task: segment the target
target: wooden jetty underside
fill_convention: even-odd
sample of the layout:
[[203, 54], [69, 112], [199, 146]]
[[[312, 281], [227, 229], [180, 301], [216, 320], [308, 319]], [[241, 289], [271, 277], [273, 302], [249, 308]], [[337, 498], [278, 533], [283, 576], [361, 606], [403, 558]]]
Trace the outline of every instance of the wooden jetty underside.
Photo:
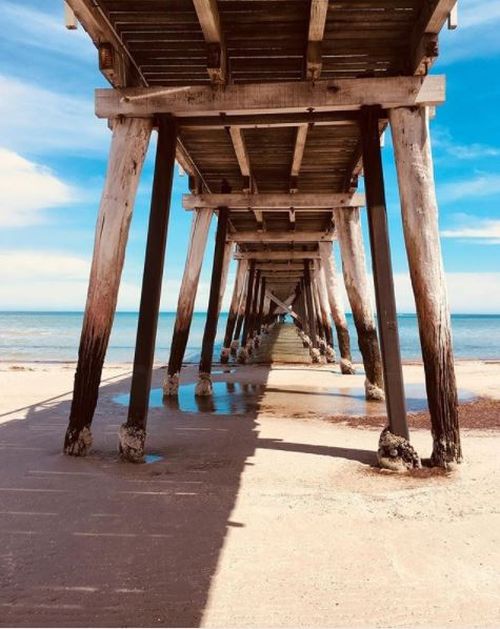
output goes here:
[[[338, 240], [342, 256], [344, 281], [351, 305], [366, 374], [366, 396], [380, 399], [385, 393], [391, 431], [408, 438], [379, 139], [390, 122], [397, 162], [406, 244], [417, 305], [436, 446], [435, 461], [460, 460], [451, 338], [440, 251], [428, 119], [430, 110], [445, 101], [445, 77], [428, 74], [438, 52], [438, 35], [445, 22], [454, 27], [455, 0], [66, 0], [68, 5], [97, 46], [99, 66], [113, 88], [96, 90], [96, 115], [109, 120], [117, 153], [123, 141], [128, 160], [116, 163], [114, 178], [127, 177], [127, 162], [135, 178], [142, 162], [134, 157], [126, 137], [140, 136], [143, 144], [152, 128], [158, 128], [163, 152], [158, 152], [142, 298], [138, 340], [127, 434], [144, 440], [148, 389], [156, 326], [169, 205], [163, 197], [170, 190], [173, 155], [189, 177], [190, 194], [184, 196], [183, 208], [193, 213], [193, 230], [180, 297], [165, 394], [175, 393], [186, 344], [208, 227], [215, 212], [218, 222], [211, 288], [200, 369], [199, 394], [210, 394], [210, 368], [218, 316], [231, 255], [239, 265], [221, 359], [227, 360], [235, 342], [240, 344], [239, 360], [245, 361], [255, 339], [272, 318], [294, 309], [293, 317], [315, 362], [321, 355], [335, 361], [330, 315], [337, 335], [342, 373], [352, 373], [349, 339], [331, 243]], [[96, 401], [82, 398], [100, 375], [115, 305], [128, 226], [126, 211], [120, 223], [125, 234], [115, 249], [118, 265], [105, 306], [99, 303], [99, 290], [90, 290], [75, 393], [75, 402], [66, 450], [73, 454], [86, 450], [84, 429], [89, 428]], [[366, 205], [378, 316], [379, 342], [370, 306], [359, 210]], [[104, 269], [98, 240], [91, 281], [97, 287]], [[134, 202], [135, 184], [120, 192], [126, 207]], [[102, 225], [110, 208], [108, 195], [101, 205]], [[358, 178], [363, 171], [365, 195], [358, 192]], [[429, 245], [418, 250], [422, 239]]]

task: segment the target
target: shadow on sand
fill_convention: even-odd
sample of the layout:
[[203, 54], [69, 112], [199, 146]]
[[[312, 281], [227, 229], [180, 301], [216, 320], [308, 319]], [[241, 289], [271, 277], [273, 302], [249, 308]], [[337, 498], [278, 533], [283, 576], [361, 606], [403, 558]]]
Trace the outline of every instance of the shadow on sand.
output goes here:
[[[245, 392], [254, 402], [237, 415], [206, 411], [197, 406], [187, 410], [181, 404], [153, 405], [149, 413], [147, 445], [151, 464], [136, 466], [121, 462], [116, 455], [117, 429], [126, 416], [126, 409], [115, 400], [129, 391], [129, 377], [103, 382], [93, 428], [95, 446], [89, 458], [78, 459], [62, 456], [61, 449], [70, 402], [55, 397], [28, 408], [24, 419], [13, 419], [0, 425], [1, 474], [0, 491], [0, 626], [200, 626], [228, 528], [245, 526], [245, 522], [231, 522], [231, 514], [239, 492], [242, 474], [258, 448], [285, 450], [356, 460], [369, 465], [375, 463], [375, 453], [362, 450], [314, 446], [259, 438], [258, 410], [264, 391], [263, 387], [239, 383], [237, 373], [216, 375], [228, 394]], [[152, 387], [161, 387], [162, 370], [155, 370]]]

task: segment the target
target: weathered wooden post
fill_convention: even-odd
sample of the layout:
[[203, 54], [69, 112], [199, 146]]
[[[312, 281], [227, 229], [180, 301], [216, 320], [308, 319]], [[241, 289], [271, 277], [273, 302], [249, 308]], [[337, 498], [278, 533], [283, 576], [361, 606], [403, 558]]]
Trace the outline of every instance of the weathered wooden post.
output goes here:
[[325, 355], [328, 363], [335, 363], [336, 357], [334, 346], [334, 339], [329, 314], [329, 306], [324, 269], [322, 264], [320, 261], [318, 265], [317, 277], [319, 296], [320, 297], [323, 326], [325, 330], [325, 337], [327, 344]]
[[169, 360], [163, 390], [165, 396], [177, 395], [179, 383], [179, 376], [188, 340], [202, 264], [213, 211], [212, 209], [205, 208], [203, 209], [195, 210], [193, 215], [187, 256], [177, 304], [176, 319], [173, 332]]
[[306, 299], [307, 311], [309, 327], [309, 334], [311, 342], [310, 354], [313, 362], [319, 362], [320, 358], [320, 353], [318, 347], [318, 340], [316, 328], [316, 315], [314, 306], [311, 282], [310, 261], [308, 260], [304, 260], [304, 284]]
[[231, 354], [234, 358], [237, 356], [244, 319], [245, 314], [246, 298], [248, 289], [249, 273], [248, 263], [247, 266], [247, 270], [245, 274], [241, 295], [239, 302], [238, 311], [233, 339], [231, 343]]
[[219, 208], [210, 291], [206, 322], [202, 342], [202, 346], [198, 380], [195, 390], [196, 396], [207, 396], [212, 394], [211, 372], [213, 355], [219, 313], [221, 305], [223, 288], [228, 265], [231, 255], [231, 250], [226, 240], [229, 216], [229, 209], [225, 207]]
[[261, 286], [261, 271], [257, 269], [256, 271], [253, 291], [253, 295], [250, 315], [249, 320], [248, 335], [247, 350], [249, 354], [252, 354], [254, 345], [255, 328], [256, 324], [258, 303], [260, 290]]
[[334, 213], [335, 221], [341, 252], [344, 281], [358, 337], [358, 345], [362, 356], [365, 373], [365, 394], [367, 400], [384, 400], [384, 388], [382, 363], [376, 329], [370, 302], [364, 250], [360, 219], [360, 213], [358, 208], [335, 208]]
[[453, 357], [451, 327], [439, 236], [438, 209], [435, 191], [428, 113], [425, 108], [398, 108], [389, 111], [398, 176], [403, 220], [403, 228], [418, 319], [434, 445], [431, 460], [434, 465], [443, 467], [462, 461], [462, 454], [459, 429], [457, 391]]
[[340, 357], [340, 363], [341, 373], [346, 374], [353, 374], [355, 371], [353, 366], [350, 345], [350, 337], [341, 294], [339, 281], [337, 275], [332, 242], [319, 242], [319, 249], [325, 281], [326, 288], [330, 310], [335, 326], [337, 335]]
[[390, 250], [381, 155], [379, 124], [380, 108], [376, 106], [362, 107], [361, 120], [361, 133], [366, 199], [377, 312], [377, 320], [381, 342], [387, 410], [390, 433], [408, 440], [409, 436], [406, 413], [406, 406], [400, 354], [397, 316]]
[[261, 290], [259, 300], [259, 304], [257, 318], [256, 330], [257, 336], [261, 334], [263, 322], [264, 312], [264, 308], [266, 292], [266, 279], [264, 276], [261, 280]]
[[160, 302], [162, 278], [164, 263], [176, 149], [177, 125], [174, 118], [161, 116], [158, 121], [158, 138], [150, 214], [143, 277], [134, 362], [131, 385], [130, 401], [127, 422], [121, 426], [119, 433], [119, 451], [124, 458], [133, 462], [143, 462], [147, 416]]
[[247, 342], [248, 341], [251, 309], [253, 300], [253, 294], [255, 279], [255, 260], [250, 260], [250, 267], [247, 284], [246, 294], [245, 309], [243, 323], [243, 329], [241, 337], [241, 346], [238, 352], [238, 362], [242, 363], [246, 363], [248, 359]]
[[152, 120], [144, 118], [139, 119], [128, 118], [114, 120], [108, 167], [97, 220], [93, 257], [76, 371], [69, 423], [64, 442], [64, 452], [69, 455], [82, 456], [87, 454], [92, 442], [90, 427], [97, 403], [100, 380], [115, 311], [130, 223], [138, 184], [152, 128]]
[[231, 351], [231, 346], [237, 318], [238, 314], [238, 309], [240, 302], [244, 284], [244, 281], [248, 266], [248, 262], [245, 258], [237, 261], [238, 262], [232, 297], [229, 310], [228, 315], [224, 339], [220, 359], [221, 363], [228, 363]]

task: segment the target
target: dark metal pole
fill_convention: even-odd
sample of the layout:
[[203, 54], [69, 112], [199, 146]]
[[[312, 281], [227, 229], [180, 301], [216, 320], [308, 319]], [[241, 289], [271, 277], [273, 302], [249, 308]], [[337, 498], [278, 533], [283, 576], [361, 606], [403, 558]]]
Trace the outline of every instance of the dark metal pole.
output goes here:
[[362, 107], [361, 120], [361, 132], [366, 199], [377, 311], [377, 317], [381, 346], [388, 418], [391, 432], [408, 439], [409, 435], [406, 412], [406, 408], [399, 340], [396, 308], [389, 239], [380, 143], [379, 122], [381, 111], [378, 106]]

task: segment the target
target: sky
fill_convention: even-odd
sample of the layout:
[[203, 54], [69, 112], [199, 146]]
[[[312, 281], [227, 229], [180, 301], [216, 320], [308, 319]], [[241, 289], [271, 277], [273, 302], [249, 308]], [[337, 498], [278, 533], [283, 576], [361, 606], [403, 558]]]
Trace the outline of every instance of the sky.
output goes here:
[[[104, 179], [111, 134], [105, 121], [95, 119], [93, 111], [93, 89], [109, 86], [97, 69], [96, 50], [83, 30], [67, 31], [63, 24], [63, 0], [0, 0], [0, 22], [3, 28], [0, 43], [0, 310], [80, 310], [84, 307], [98, 205]], [[440, 39], [440, 56], [431, 73], [447, 75], [447, 101], [437, 109], [431, 128], [443, 251], [451, 310], [455, 313], [500, 313], [500, 125], [498, 113], [500, 98], [500, 0], [460, 0], [458, 30], [443, 30]], [[132, 221], [118, 304], [118, 310], [138, 310], [145, 247], [155, 143], [153, 134], [143, 170]], [[162, 310], [175, 310], [184, 265], [191, 218], [181, 205], [181, 195], [187, 191], [187, 179], [176, 167], [162, 296]], [[397, 305], [400, 312], [415, 312], [404, 247], [398, 191], [390, 134], [386, 134], [383, 158]], [[215, 225], [213, 224], [202, 272], [196, 307], [201, 312], [207, 307]], [[234, 261], [229, 274], [229, 288], [234, 277]], [[227, 307], [231, 290], [227, 288], [224, 302]]]

